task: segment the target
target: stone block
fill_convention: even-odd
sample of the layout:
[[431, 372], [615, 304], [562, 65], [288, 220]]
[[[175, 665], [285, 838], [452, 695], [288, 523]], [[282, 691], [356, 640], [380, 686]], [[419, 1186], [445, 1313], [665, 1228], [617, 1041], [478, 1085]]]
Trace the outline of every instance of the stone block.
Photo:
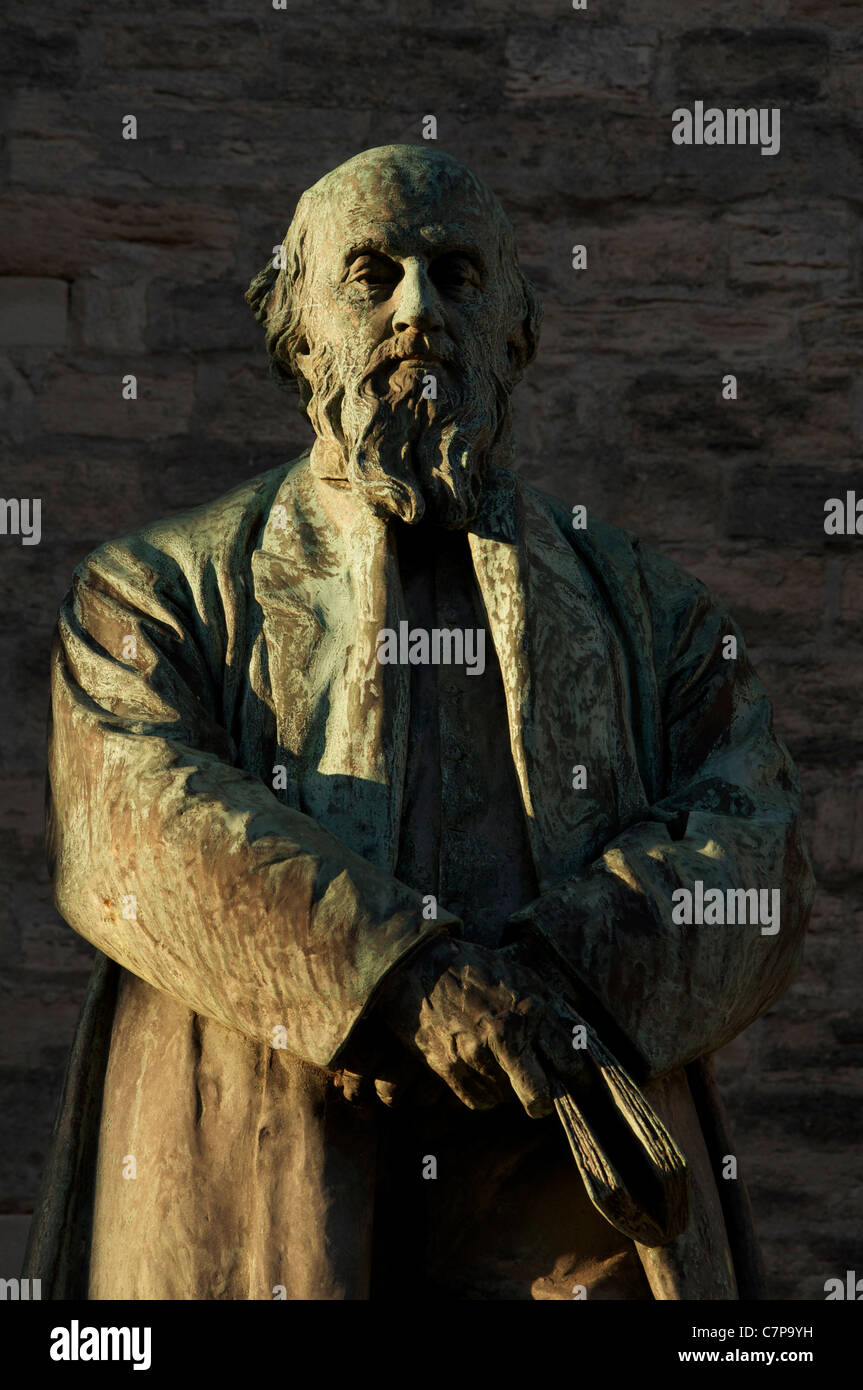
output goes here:
[[263, 344], [263, 332], [243, 299], [248, 282], [235, 277], [225, 281], [190, 284], [157, 281], [150, 284], [148, 292], [146, 341], [149, 348], [157, 351], [179, 349], [204, 353], [219, 349], [252, 350]]
[[[852, 644], [863, 648], [863, 568], [855, 547], [843, 556], [840, 562], [842, 566], [839, 597], [839, 613], [835, 623], [836, 634], [844, 644]], [[863, 546], [863, 537], [858, 537], [858, 545]]]
[[508, 29], [505, 50], [505, 92], [507, 100], [514, 104], [528, 103], [533, 105], [564, 100], [590, 101], [609, 100], [625, 104], [631, 102], [645, 104], [648, 100], [659, 40], [658, 29], [632, 26], [625, 29], [612, 25], [580, 26], [572, 16], [553, 23], [522, 20]]
[[711, 26], [695, 29], [677, 36], [673, 51], [678, 100], [675, 105], [686, 105], [699, 98], [711, 106], [779, 106], [816, 101], [821, 94], [829, 69], [830, 51], [828, 38], [818, 29], [784, 23], [778, 26], [739, 29]]
[[65, 346], [67, 331], [68, 284], [66, 280], [24, 276], [2, 276], [0, 280], [0, 346]]
[[756, 646], [783, 644], [793, 648], [797, 643], [815, 640], [820, 633], [825, 614], [825, 569], [828, 561], [826, 555], [761, 544], [734, 547], [723, 545], [703, 551], [699, 557], [690, 551], [687, 567], [727, 605], [749, 644]]
[[[140, 363], [131, 358], [111, 372], [100, 369], [89, 371], [77, 364], [59, 367], [49, 375], [39, 404], [42, 426], [48, 432], [85, 436], [111, 436], [149, 440], [158, 436], [184, 433], [188, 427], [194, 399], [194, 369], [185, 366], [168, 373], [153, 362]], [[138, 399], [122, 399], [122, 379], [129, 374], [137, 376]]]
[[222, 206], [168, 199], [145, 202], [116, 198], [74, 198], [61, 195], [8, 193], [0, 196], [0, 221], [5, 228], [0, 249], [0, 272], [10, 275], [44, 275], [69, 278], [119, 260], [163, 274], [183, 266], [182, 275], [205, 279], [216, 277], [234, 262], [237, 218], [233, 211]]
[[734, 287], [761, 290], [797, 288], [834, 287], [833, 293], [850, 282], [851, 266], [852, 221], [847, 214], [818, 212], [806, 209], [782, 214], [734, 214], [723, 220], [728, 230], [729, 282]]
[[[269, 376], [266, 355], [262, 350], [255, 365], [246, 365], [210, 363], [199, 366], [196, 378], [196, 422], [203, 436], [236, 444], [253, 442], [256, 446], [283, 443], [289, 437], [309, 439], [309, 426], [299, 414], [296, 397], [280, 389]], [[286, 462], [292, 455], [286, 451], [284, 456]]]
[[749, 362], [782, 352], [790, 342], [792, 326], [787, 315], [774, 310], [758, 309], [747, 303], [723, 304], [689, 299], [679, 293], [664, 299], [656, 295], [623, 305], [587, 305], [570, 310], [561, 324], [562, 347], [573, 355], [586, 349], [595, 354], [616, 353], [638, 363], [664, 356], [667, 360], [706, 361], [720, 356]]
[[[71, 296], [72, 337], [75, 348], [126, 355], [146, 351], [146, 273], [130, 271], [128, 266], [97, 266], [91, 273], [73, 281]], [[199, 281], [199, 293], [205, 293]]]
[[757, 463], [733, 465], [726, 516], [726, 532], [731, 537], [770, 538], [779, 543], [802, 540], [820, 546], [829, 541], [831, 550], [854, 544], [854, 538], [828, 537], [824, 533], [825, 503], [831, 497], [844, 496], [847, 489], [854, 487], [854, 475], [825, 469], [813, 470], [802, 465]]
[[0, 67], [5, 80], [4, 87], [12, 79], [17, 82], [35, 86], [56, 86], [59, 81], [75, 85], [80, 75], [79, 39], [77, 33], [57, 26], [49, 33], [41, 32], [32, 24], [15, 24], [8, 21], [4, 24], [2, 52]]
[[815, 832], [812, 843], [813, 863], [819, 878], [830, 886], [863, 876], [863, 779], [853, 774], [849, 776], [844, 772], [817, 796]]
[[799, 331], [810, 368], [814, 371], [839, 371], [863, 367], [863, 298], [854, 296], [840, 297], [831, 296], [806, 307], [799, 315]]

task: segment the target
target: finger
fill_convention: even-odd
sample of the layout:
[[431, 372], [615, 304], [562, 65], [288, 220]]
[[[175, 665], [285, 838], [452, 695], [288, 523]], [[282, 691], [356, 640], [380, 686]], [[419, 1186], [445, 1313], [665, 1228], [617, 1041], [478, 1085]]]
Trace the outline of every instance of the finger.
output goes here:
[[357, 1073], [341, 1069], [334, 1074], [333, 1083], [337, 1089], [341, 1090], [346, 1100], [350, 1102], [359, 1102], [367, 1097], [369, 1089], [368, 1079]]
[[509, 1089], [506, 1078], [486, 1045], [478, 1041], [474, 1034], [468, 1031], [440, 1030], [429, 1027], [417, 1034], [416, 1042], [428, 1065], [468, 1108], [480, 1110], [490, 1109], [506, 1098]]
[[401, 1104], [410, 1092], [413, 1084], [428, 1071], [419, 1057], [399, 1048], [380, 1061], [374, 1072], [374, 1089], [380, 1101], [390, 1107]]
[[498, 1081], [494, 1081], [475, 1070], [460, 1058], [454, 1060], [429, 1057], [428, 1062], [432, 1070], [449, 1088], [466, 1107], [472, 1110], [488, 1110], [501, 1102], [506, 1097], [505, 1080], [503, 1076]]
[[490, 1045], [499, 1064], [506, 1074], [513, 1090], [530, 1118], [541, 1118], [553, 1112], [554, 1087], [542, 1062], [533, 1050], [527, 1044], [516, 1052], [499, 1040], [490, 1040]]
[[377, 1078], [374, 1083], [377, 1096], [380, 1101], [391, 1109], [402, 1098], [403, 1088], [398, 1082]]

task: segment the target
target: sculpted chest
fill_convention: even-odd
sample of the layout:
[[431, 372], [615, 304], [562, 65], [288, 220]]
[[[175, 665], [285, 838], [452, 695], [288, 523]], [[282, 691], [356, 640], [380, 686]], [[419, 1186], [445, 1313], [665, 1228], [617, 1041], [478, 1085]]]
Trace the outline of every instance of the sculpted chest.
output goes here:
[[[397, 851], [410, 711], [410, 671], [416, 657], [471, 656], [478, 681], [489, 644], [493, 644], [505, 692], [508, 750], [514, 765], [540, 885], [577, 871], [647, 802], [642, 774], [646, 751], [631, 700], [634, 672], [604, 600], [597, 594], [579, 557], [535, 506], [525, 506], [514, 478], [505, 474], [488, 487], [482, 512], [467, 534], [469, 560], [488, 620], [481, 633], [411, 632], [392, 531], [367, 514], [332, 516], [318, 502], [320, 487], [288, 475], [251, 563], [254, 595], [262, 620], [252, 675], [273, 718], [278, 764], [285, 767], [285, 796], [375, 863], [393, 869]], [[586, 770], [582, 786], [572, 774], [576, 765]], [[649, 653], [644, 653], [639, 680], [649, 668]]]

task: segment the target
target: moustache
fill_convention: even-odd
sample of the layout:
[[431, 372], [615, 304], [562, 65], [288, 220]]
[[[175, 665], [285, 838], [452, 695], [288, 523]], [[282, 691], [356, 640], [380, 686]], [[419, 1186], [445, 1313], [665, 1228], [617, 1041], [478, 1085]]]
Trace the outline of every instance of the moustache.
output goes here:
[[385, 341], [374, 351], [361, 375], [361, 381], [364, 385], [385, 366], [394, 365], [409, 359], [418, 359], [424, 362], [436, 363], [446, 366], [451, 366], [457, 362], [457, 355], [453, 349], [445, 345], [432, 346], [426, 336], [415, 332], [410, 332]]

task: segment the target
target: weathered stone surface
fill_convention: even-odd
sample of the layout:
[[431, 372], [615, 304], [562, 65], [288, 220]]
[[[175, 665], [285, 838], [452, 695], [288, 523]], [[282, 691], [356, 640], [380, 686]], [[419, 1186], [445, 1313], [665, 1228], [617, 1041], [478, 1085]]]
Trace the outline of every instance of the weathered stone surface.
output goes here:
[[661, 357], [670, 364], [683, 360], [715, 360], [717, 354], [734, 354], [739, 361], [761, 361], [765, 355], [785, 349], [793, 328], [787, 316], [776, 311], [756, 309], [745, 303], [730, 305], [694, 301], [670, 291], [667, 296], [646, 293], [635, 301], [609, 307], [589, 306], [572, 310], [561, 324], [561, 348], [570, 355], [575, 351], [577, 342], [597, 355], [612, 353], [644, 361]]
[[113, 26], [105, 36], [104, 57], [109, 68], [173, 69], [194, 72], [204, 69], [225, 70], [224, 58], [226, 49], [231, 53], [231, 72], [244, 67], [252, 71], [260, 61], [261, 28], [257, 22], [224, 21], [215, 27], [204, 22], [188, 24], [181, 19], [169, 22], [146, 19], [142, 22]]
[[257, 446], [284, 444], [284, 458], [290, 458], [288, 440], [301, 440], [299, 452], [311, 443], [307, 423], [299, 417], [295, 400], [280, 393], [259, 365], [214, 364], [199, 366], [196, 375], [196, 392], [199, 427], [204, 438], [213, 437], [237, 444], [244, 443]]
[[125, 356], [146, 351], [144, 336], [146, 328], [146, 282], [143, 276], [130, 271], [129, 265], [107, 263], [93, 268], [92, 274], [77, 277], [72, 284], [72, 315], [74, 326], [74, 348], [78, 351], [112, 352]]
[[204, 280], [220, 275], [234, 259], [236, 217], [231, 209], [193, 204], [185, 200], [140, 204], [116, 198], [67, 199], [54, 194], [6, 194], [0, 197], [0, 213], [4, 226], [0, 265], [3, 274], [73, 277], [124, 254], [128, 264], [151, 274], [166, 273], [183, 265]]
[[[731, 350], [726, 360], [712, 367], [705, 364], [698, 374], [655, 371], [636, 377], [626, 395], [627, 416], [632, 420], [632, 440], [645, 447], [707, 448], [727, 455], [739, 451], [767, 453], [792, 461], [830, 465], [857, 449], [860, 424], [855, 404], [853, 378], [846, 372], [791, 374], [782, 377], [751, 366]], [[727, 375], [735, 376], [736, 400], [723, 397]]]
[[141, 501], [135, 526], [143, 519], [166, 514], [164, 499], [166, 491], [170, 493], [172, 512], [195, 506], [224, 494], [241, 478], [254, 477], [300, 454], [308, 445], [308, 425], [297, 417], [294, 425], [289, 411], [282, 434], [276, 443], [259, 442], [251, 428], [242, 443], [233, 443], [198, 430], [189, 436], [178, 436], [165, 442], [160, 451], [160, 467], [158, 475], [148, 475], [141, 479]]
[[514, 26], [507, 39], [504, 57], [507, 72], [505, 94], [509, 101], [539, 103], [573, 99], [580, 101], [602, 99], [641, 104], [648, 100], [659, 41], [658, 30], [592, 26], [582, 29], [570, 17], [555, 24], [520, 23]]
[[778, 563], [775, 548], [769, 544], [731, 548], [727, 544], [707, 551], [697, 551], [690, 545], [680, 560], [729, 605], [752, 648], [776, 644], [792, 649], [801, 643], [817, 639], [825, 621], [827, 601], [825, 568], [829, 560], [823, 555], [804, 551], [796, 553], [789, 546]]
[[206, 354], [219, 349], [252, 349], [258, 345], [259, 333], [251, 316], [237, 322], [236, 282], [231, 280], [209, 283], [204, 293], [199, 283], [189, 285], [157, 280], [151, 283], [148, 291], [146, 345], [152, 351], [187, 349], [193, 344]]
[[[860, 667], [853, 654], [840, 653], [831, 661], [828, 653], [820, 654], [818, 644], [804, 648], [773, 650], [759, 658], [758, 669], [765, 682], [778, 692], [775, 702], [778, 723], [797, 760], [820, 769], [842, 768], [863, 756], [863, 729], [849, 713], [854, 707], [860, 680]], [[785, 681], [780, 678], [782, 664], [786, 665]]]
[[853, 269], [850, 253], [853, 219], [846, 213], [818, 213], [811, 210], [801, 218], [800, 211], [771, 216], [733, 215], [726, 219], [732, 285], [762, 290], [822, 286], [835, 294], [851, 284]]
[[[822, 469], [815, 471], [802, 464], [792, 465], [779, 462], [769, 465], [757, 462], [737, 464], [731, 470], [726, 526], [728, 535], [763, 538], [779, 535], [786, 541], [819, 540], [824, 535], [825, 504], [830, 497], [844, 497], [847, 490], [854, 487], [854, 474]], [[834, 547], [853, 544], [854, 538], [831, 537]]]
[[842, 643], [847, 643], [856, 650], [863, 641], [863, 570], [855, 553], [851, 551], [845, 560], [840, 582], [839, 601], [839, 612], [835, 622], [837, 635]]
[[771, 106], [815, 101], [821, 95], [829, 64], [829, 42], [825, 35], [816, 29], [786, 25], [740, 30], [711, 26], [681, 34], [674, 47], [674, 68], [679, 105], [698, 98], [711, 106]]
[[[662, 216], [642, 214], [612, 226], [604, 225], [598, 229], [596, 252], [593, 263], [595, 279], [602, 294], [619, 286], [642, 286], [657, 283], [691, 284], [696, 285], [715, 284], [721, 274], [721, 235], [714, 225], [689, 216]], [[579, 239], [586, 242], [591, 239], [590, 229], [586, 229]]]
[[859, 39], [859, 24], [854, 34], [852, 43], [836, 54], [836, 60], [831, 68], [828, 86], [831, 99], [835, 101], [844, 109], [859, 109], [863, 104], [863, 53]]
[[813, 369], [834, 371], [846, 368], [859, 368], [863, 363], [863, 299], [854, 295], [843, 298], [831, 298], [808, 305], [800, 314], [799, 328], [807, 360]]
[[[80, 360], [75, 366], [53, 371], [47, 378], [41, 400], [41, 420], [45, 431], [75, 436], [112, 436], [142, 439], [185, 432], [191, 415], [194, 397], [194, 372], [192, 368], [181, 368], [170, 373], [148, 370], [130, 356], [120, 371], [86, 370]], [[123, 399], [123, 377], [131, 374], [137, 378], [137, 399]]]
[[0, 346], [62, 346], [66, 343], [67, 321], [68, 283], [64, 280], [19, 276], [0, 276]]
[[35, 85], [53, 85], [60, 78], [66, 81], [75, 80], [79, 72], [79, 49], [77, 36], [70, 30], [56, 29], [49, 34], [41, 33], [29, 25], [11, 23], [4, 26], [4, 39], [0, 63], [3, 76]]
[[857, 775], [843, 777], [832, 786], [823, 790], [816, 799], [816, 817], [812, 845], [815, 867], [826, 886], [833, 886], [849, 879], [859, 881], [863, 872], [858, 850], [863, 836], [863, 778]]

